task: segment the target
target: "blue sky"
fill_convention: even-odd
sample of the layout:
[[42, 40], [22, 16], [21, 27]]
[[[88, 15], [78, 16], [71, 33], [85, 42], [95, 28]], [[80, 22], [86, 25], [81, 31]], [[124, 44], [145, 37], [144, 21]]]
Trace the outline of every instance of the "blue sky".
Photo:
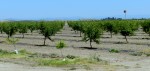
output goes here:
[[150, 18], [150, 4], [149, 6], [150, 0], [0, 0], [0, 19], [15, 19], [28, 20], [49, 19], [91, 19], [96, 18], [96, 19], [108, 17], [117, 17], [124, 18], [124, 15], [123, 10], [127, 9], [127, 18], [142, 18], [142, 17], [146, 18]]

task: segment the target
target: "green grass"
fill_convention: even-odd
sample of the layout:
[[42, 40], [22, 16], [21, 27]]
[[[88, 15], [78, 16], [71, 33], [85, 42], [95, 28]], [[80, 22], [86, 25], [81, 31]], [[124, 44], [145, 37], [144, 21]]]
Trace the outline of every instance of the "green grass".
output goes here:
[[[84, 66], [85, 65], [89, 66], [88, 65], [96, 64], [100, 64], [102, 65], [107, 64], [107, 62], [100, 59], [95, 56], [88, 58], [83, 58], [77, 57], [70, 55], [66, 56], [65, 59], [59, 56], [55, 55], [54, 54], [51, 58], [51, 54], [47, 54], [33, 53], [28, 52], [25, 50], [21, 50], [20, 49], [19, 54], [17, 54], [14, 52], [9, 52], [5, 50], [0, 50], [0, 58], [15, 59], [13, 58], [18, 59], [24, 59], [24, 60], [29, 62], [33, 62], [33, 64], [35, 64], [39, 66], [49, 66], [62, 67], [73, 66], [78, 65], [76, 66], [80, 65]], [[57, 57], [54, 57], [55, 56]]]
[[20, 49], [19, 54], [14, 53], [16, 52], [11, 52], [4, 50], [0, 49], [0, 58], [22, 58], [26, 57], [29, 53], [25, 50], [21, 50]]
[[150, 49], [145, 49], [140, 52], [144, 52], [142, 53], [146, 55], [146, 56], [150, 56]]
[[119, 50], [113, 49], [109, 50], [110, 53], [119, 53]]
[[135, 56], [142, 56], [143, 54], [143, 52], [132, 52], [134, 53], [130, 53], [130, 55]]
[[42, 59], [36, 59], [36, 63], [37, 61], [38, 65], [43, 66], [57, 66], [55, 67], [64, 66], [76, 64], [76, 61], [75, 60], [67, 59], [65, 61], [62, 59], [46, 59], [40, 58]]
[[81, 58], [77, 57], [79, 58], [70, 59], [66, 58], [65, 61], [61, 58], [54, 58], [52, 59], [46, 58], [34, 59], [32, 60], [37, 62], [39, 66], [52, 66], [59, 67], [68, 66], [79, 65], [83, 66], [81, 65], [90, 65], [97, 64], [106, 65], [109, 63], [106, 61], [102, 60], [98, 61], [95, 59], [96, 60], [89, 58]]
[[37, 62], [39, 66], [50, 66], [61, 67], [66, 66], [79, 65], [85, 65], [98, 64], [105, 64], [108, 62], [104, 61], [99, 61], [99, 62], [96, 60], [92, 60], [89, 58], [80, 58], [68, 59], [68, 57], [65, 61], [62, 59], [61, 58], [57, 59], [53, 58], [55, 59], [42, 58], [40, 59], [35, 59], [33, 60]]

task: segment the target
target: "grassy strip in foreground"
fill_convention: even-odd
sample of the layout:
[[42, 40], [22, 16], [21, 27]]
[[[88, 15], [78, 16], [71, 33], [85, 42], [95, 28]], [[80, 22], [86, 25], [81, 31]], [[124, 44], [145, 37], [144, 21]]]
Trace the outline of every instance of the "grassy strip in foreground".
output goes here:
[[147, 50], [142, 50], [137, 52], [131, 53], [129, 54], [135, 56], [140, 56], [144, 55], [148, 57], [150, 56], [150, 49], [145, 49]]
[[[58, 67], [63, 66], [78, 65], [86, 65], [95, 64], [99, 64], [101, 63], [95, 60], [91, 60], [87, 58], [76, 58], [74, 59], [68, 59], [64, 60], [60, 59], [36, 59], [36, 62], [41, 66], [54, 66]], [[106, 61], [106, 63], [107, 63], [107, 62]]]
[[81, 65], [79, 66], [90, 65], [108, 65], [109, 63], [108, 62], [103, 60], [96, 56], [95, 55], [88, 58], [82, 58], [70, 55], [66, 56], [64, 57], [66, 58], [62, 58], [60, 55], [60, 57], [52, 58], [42, 58], [44, 57], [40, 58], [41, 57], [35, 58], [29, 58], [28, 60], [35, 62], [39, 65], [37, 66], [48, 66], [61, 67], [72, 66], [76, 66]]
[[5, 50], [0, 50], [0, 58], [12, 59], [16, 58], [14, 59], [25, 59], [26, 61], [33, 62], [33, 64], [35, 64], [39, 66], [48, 66], [63, 67], [69, 66], [82, 65], [80, 66], [87, 65], [93, 65], [95, 64], [106, 65], [109, 63], [106, 61], [102, 60], [95, 56], [88, 58], [82, 58], [70, 55], [66, 56], [64, 57], [66, 58], [62, 58], [62, 57], [55, 54], [51, 54], [50, 56], [50, 54], [46, 54], [34, 53], [35, 54], [25, 51], [27, 50], [21, 50], [20, 49], [19, 54], [15, 54], [15, 52], [9, 52]]
[[28, 55], [31, 54], [25, 50], [20, 50], [19, 52], [21, 53], [17, 54], [15, 52], [11, 52], [4, 50], [0, 49], [0, 58], [24, 58]]

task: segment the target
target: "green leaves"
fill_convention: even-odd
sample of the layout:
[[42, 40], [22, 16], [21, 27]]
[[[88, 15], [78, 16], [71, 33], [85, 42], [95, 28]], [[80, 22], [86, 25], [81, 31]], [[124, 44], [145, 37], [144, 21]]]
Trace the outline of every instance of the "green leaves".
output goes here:
[[120, 29], [120, 34], [124, 36], [126, 40], [127, 44], [128, 43], [127, 36], [131, 36], [134, 35], [134, 31], [138, 30], [139, 26], [138, 24], [133, 21], [120, 21], [119, 26], [120, 24], [120, 28], [119, 31]]
[[11, 38], [7, 38], [6, 41], [6, 43], [14, 45], [15, 51], [17, 55], [19, 53], [15, 45], [19, 40], [20, 39]]
[[16, 44], [19, 40], [20, 39], [10, 38], [6, 38], [6, 43], [11, 44]]
[[18, 30], [16, 24], [13, 22], [5, 22], [4, 24], [6, 25], [3, 25], [3, 30], [8, 36], [8, 38], [15, 34], [17, 31]]
[[146, 20], [148, 21], [145, 21], [142, 23], [141, 24], [142, 27], [144, 32], [148, 34], [149, 34], [150, 37], [150, 20]]
[[65, 41], [60, 40], [62, 41], [59, 41], [56, 45], [57, 50], [58, 49], [61, 49], [67, 46], [66, 45], [64, 42]]
[[105, 30], [108, 32], [110, 32], [111, 36], [112, 39], [112, 35], [113, 33], [116, 34], [120, 31], [119, 30], [117, 27], [118, 27], [116, 23], [116, 21], [106, 21], [104, 25]]
[[[62, 39], [61, 41], [60, 41], [56, 44], [56, 48], [59, 49], [64, 49], [62, 48], [66, 47], [66, 45]], [[63, 55], [62, 50], [60, 50], [61, 52], [62, 57], [64, 58], [63, 61], [65, 61], [66, 60]]]
[[101, 30], [96, 27], [96, 26], [92, 24], [87, 24], [89, 25], [85, 28], [84, 37], [90, 38], [88, 39], [90, 40], [91, 39], [95, 40], [99, 38], [100, 38]]
[[127, 40], [127, 36], [131, 36], [134, 35], [134, 31], [138, 30], [139, 26], [139, 21], [131, 20], [84, 20], [82, 21], [70, 21], [68, 22], [70, 27], [74, 30], [77, 31], [82, 31], [80, 32], [84, 33], [83, 40], [86, 41], [90, 41], [90, 46], [92, 41], [93, 42], [99, 43], [99, 39], [100, 37], [103, 33], [103, 31], [105, 31], [110, 32], [111, 36], [111, 39], [113, 34], [117, 34], [119, 33], [124, 36], [125, 36], [126, 41], [128, 42]]
[[72, 26], [72, 28], [76, 33], [76, 31], [80, 31], [80, 36], [81, 38], [81, 33], [85, 32], [84, 31], [83, 24], [85, 22], [79, 21], [69, 21], [68, 24], [71, 28]]
[[[90, 23], [89, 24], [86, 24], [86, 26], [84, 27], [86, 29], [84, 30], [84, 37], [83, 38], [83, 40], [87, 42], [87, 41], [90, 41], [90, 45], [92, 49], [92, 45], [91, 45], [91, 42], [96, 42], [97, 44], [99, 44], [99, 39], [101, 34], [102, 34], [102, 29], [101, 29], [97, 27], [98, 24]], [[85, 25], [85, 24], [84, 25]]]
[[53, 40], [49, 37], [56, 34], [59, 30], [63, 28], [62, 26], [62, 22], [64, 26], [64, 22], [54, 21], [41, 21], [40, 23], [39, 21], [39, 26], [40, 34], [41, 34], [45, 37], [44, 40], [44, 44], [45, 46], [45, 42], [48, 37], [49, 40]]
[[[47, 38], [51, 40], [50, 36], [54, 35], [59, 31], [61, 30], [59, 29], [62, 29], [65, 23], [63, 22], [65, 21], [11, 21], [7, 22], [0, 22], [0, 31], [1, 33], [4, 32], [8, 35], [8, 38], [19, 32], [20, 33], [23, 35], [23, 39], [24, 38], [24, 34], [28, 32], [29, 29], [31, 32], [31, 33], [35, 30], [36, 30], [45, 37], [44, 40], [44, 44], [45, 46], [45, 41]], [[40, 33], [39, 31], [40, 29]]]
[[3, 32], [3, 30], [4, 26], [3, 28], [4, 23], [2, 22], [0, 22], [0, 29], [1, 35]]
[[36, 31], [37, 26], [36, 22], [30, 22], [27, 27], [30, 31], [32, 33], [35, 29]]
[[27, 34], [28, 28], [27, 24], [28, 26], [27, 22], [19, 22], [17, 25], [19, 33], [21, 33], [23, 36], [22, 38], [24, 38], [24, 35], [26, 32]]

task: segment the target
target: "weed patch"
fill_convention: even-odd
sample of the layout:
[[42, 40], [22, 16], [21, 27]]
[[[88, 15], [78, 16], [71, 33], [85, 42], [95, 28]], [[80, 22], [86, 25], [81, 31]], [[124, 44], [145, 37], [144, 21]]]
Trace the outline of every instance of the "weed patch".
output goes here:
[[110, 53], [119, 53], [119, 50], [113, 49], [109, 50]]

